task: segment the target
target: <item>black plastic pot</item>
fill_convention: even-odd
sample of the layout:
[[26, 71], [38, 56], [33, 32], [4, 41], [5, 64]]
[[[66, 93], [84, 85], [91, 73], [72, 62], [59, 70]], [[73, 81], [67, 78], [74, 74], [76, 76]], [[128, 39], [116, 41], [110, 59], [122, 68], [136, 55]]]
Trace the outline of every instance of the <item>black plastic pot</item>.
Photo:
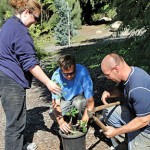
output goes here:
[[76, 135], [69, 135], [63, 134], [60, 130], [59, 133], [61, 137], [63, 146], [63, 150], [86, 150], [86, 141], [85, 139], [86, 133], [82, 133], [82, 131], [80, 134]]

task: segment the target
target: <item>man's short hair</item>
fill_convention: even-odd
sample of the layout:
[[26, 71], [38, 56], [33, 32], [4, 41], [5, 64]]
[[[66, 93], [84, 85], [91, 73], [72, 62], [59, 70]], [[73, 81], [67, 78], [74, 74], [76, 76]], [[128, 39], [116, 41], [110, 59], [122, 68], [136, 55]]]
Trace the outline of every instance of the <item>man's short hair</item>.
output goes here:
[[63, 68], [67, 70], [73, 65], [75, 66], [75, 59], [72, 55], [68, 54], [61, 56], [58, 61], [58, 63], [61, 69], [62, 68]]

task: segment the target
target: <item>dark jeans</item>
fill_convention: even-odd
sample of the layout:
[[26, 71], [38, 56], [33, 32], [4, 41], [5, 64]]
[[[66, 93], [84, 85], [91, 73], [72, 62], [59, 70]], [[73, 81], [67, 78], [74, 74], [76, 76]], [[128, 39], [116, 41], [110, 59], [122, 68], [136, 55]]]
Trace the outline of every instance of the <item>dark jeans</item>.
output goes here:
[[26, 100], [25, 102], [26, 96], [26, 90], [20, 85], [2, 72], [0, 70], [0, 97], [4, 111], [6, 116], [6, 121], [5, 140], [5, 150], [22, 150], [23, 148], [23, 141], [24, 137], [23, 133], [25, 128], [26, 122]]

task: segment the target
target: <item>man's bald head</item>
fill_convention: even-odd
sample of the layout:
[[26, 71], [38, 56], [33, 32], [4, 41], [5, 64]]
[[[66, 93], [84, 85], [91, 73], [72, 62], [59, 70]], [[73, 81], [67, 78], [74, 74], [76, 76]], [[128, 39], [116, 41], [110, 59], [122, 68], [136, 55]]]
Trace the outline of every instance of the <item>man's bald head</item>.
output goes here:
[[107, 54], [109, 55], [105, 56], [101, 63], [101, 67], [102, 71], [104, 68], [107, 69], [111, 69], [117, 65], [122, 64], [120, 63], [124, 62], [123, 58], [120, 56], [114, 53], [110, 54]]
[[107, 54], [109, 55], [105, 56], [101, 63], [101, 69], [104, 75], [109, 79], [117, 83], [120, 83], [122, 81], [126, 81], [131, 71], [131, 67], [126, 63], [122, 57], [114, 53], [110, 53], [112, 54]]

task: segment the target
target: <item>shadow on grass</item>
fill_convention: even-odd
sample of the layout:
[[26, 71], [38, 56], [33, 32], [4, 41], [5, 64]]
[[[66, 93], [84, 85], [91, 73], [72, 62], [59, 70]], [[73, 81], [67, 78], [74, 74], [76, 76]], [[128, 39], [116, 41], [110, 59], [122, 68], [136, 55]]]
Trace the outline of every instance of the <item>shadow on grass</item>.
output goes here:
[[36, 107], [32, 109], [28, 110], [27, 111], [27, 122], [25, 132], [25, 139], [24, 143], [32, 143], [34, 135], [37, 131], [41, 130], [45, 132], [49, 132], [58, 137], [60, 141], [60, 150], [62, 150], [62, 141], [60, 136], [58, 132], [57, 132], [51, 127], [52, 128], [48, 128], [45, 124], [44, 118], [43, 116], [43, 112], [45, 112], [49, 110], [49, 107], [45, 107], [41, 106], [43, 107]]
[[35, 107], [35, 108], [28, 110], [27, 111], [27, 123], [25, 131], [25, 136], [26, 142], [27, 142], [31, 143], [33, 139], [34, 133], [35, 133], [39, 130], [45, 131], [47, 132], [51, 132], [49, 128], [47, 128], [46, 124], [45, 126], [44, 118], [42, 113], [50, 109], [48, 108], [50, 107]]

